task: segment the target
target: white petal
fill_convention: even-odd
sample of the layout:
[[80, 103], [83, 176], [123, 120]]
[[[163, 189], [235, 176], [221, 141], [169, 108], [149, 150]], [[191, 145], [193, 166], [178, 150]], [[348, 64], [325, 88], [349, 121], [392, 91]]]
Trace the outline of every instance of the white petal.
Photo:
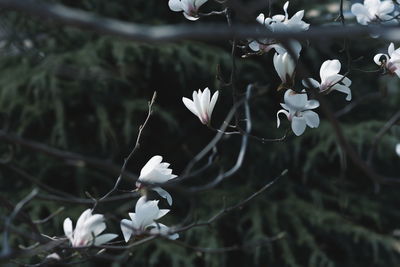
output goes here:
[[380, 60], [383, 55], [386, 59], [386, 62], [388, 62], [389, 58], [386, 54], [378, 53], [380, 54], [375, 55], [373, 59], [376, 64], [380, 66], [381, 65], [381, 61]]
[[94, 245], [99, 246], [110, 241], [115, 238], [119, 236], [116, 234], [102, 234], [104, 235], [97, 236], [94, 241]]
[[315, 108], [319, 107], [320, 103], [319, 105], [319, 101], [315, 100], [309, 100], [306, 105], [305, 108], [305, 109], [309, 110], [310, 109], [315, 109]]
[[[308, 78], [309, 83], [311, 83], [311, 86], [314, 88], [318, 88], [320, 87], [320, 83], [314, 79], [312, 78]], [[304, 78], [302, 81], [302, 85], [307, 88], [309, 88], [308, 84]]]
[[162, 160], [162, 156], [156, 155], [157, 156], [153, 156], [145, 165], [141, 170], [140, 175], [138, 180], [147, 180], [145, 176], [149, 174], [156, 166], [160, 164]]
[[321, 66], [320, 71], [321, 83], [322, 83], [331, 76], [338, 74], [341, 68], [341, 63], [338, 61], [340, 60], [326, 60]]
[[399, 157], [400, 155], [400, 143], [396, 145], [396, 152]]
[[393, 53], [395, 49], [394, 48], [394, 44], [392, 43], [391, 42], [388, 48], [388, 52], [389, 56], [392, 56], [392, 52]]
[[260, 49], [260, 45], [257, 41], [253, 40], [255, 41], [252, 41], [248, 44], [251, 50], [256, 51], [254, 52], [258, 52]]
[[302, 117], [300, 117], [294, 116], [292, 120], [291, 127], [293, 131], [296, 136], [299, 136], [304, 133], [306, 126], [306, 122], [304, 118]]
[[363, 5], [359, 3], [358, 3], [351, 5], [351, 12], [356, 16], [357, 22], [363, 25], [367, 25], [370, 20], [370, 14], [367, 8]]
[[160, 187], [155, 187], [151, 189], [155, 191], [163, 198], [166, 199], [169, 205], [171, 206], [173, 201], [171, 195], [166, 191]]
[[193, 21], [195, 21], [199, 19], [199, 17], [194, 17], [190, 15], [185, 12], [182, 14], [184, 15], [186, 19]]
[[257, 17], [256, 19], [258, 23], [259, 22], [260, 24], [264, 24], [265, 19], [265, 15], [262, 13], [260, 13]]
[[306, 106], [308, 99], [308, 97], [306, 93], [297, 93], [294, 91], [290, 89], [286, 91], [284, 95], [284, 100], [285, 104], [289, 107], [289, 112], [298, 111], [304, 110], [305, 105]]
[[63, 223], [63, 227], [65, 235], [71, 240], [72, 240], [73, 236], [73, 226], [72, 222], [70, 218], [66, 218]]
[[391, 0], [387, 0], [380, 3], [379, 10], [377, 15], [380, 17], [385, 14], [387, 14], [393, 12], [394, 8], [394, 5], [392, 1]]
[[168, 213], [169, 213], [170, 210], [168, 209], [160, 209], [159, 212], [158, 216], [156, 217], [156, 221], [157, 220], [164, 216]]
[[123, 234], [125, 242], [128, 242], [133, 232], [133, 228], [135, 227], [132, 222], [132, 221], [126, 219], [122, 219], [120, 224], [121, 230]]
[[285, 114], [288, 119], [289, 119], [289, 114], [290, 116], [289, 112], [288, 112], [285, 110], [279, 110], [277, 113], [277, 128], [279, 128], [280, 124], [279, 114], [281, 113]]
[[317, 113], [312, 111], [304, 111], [303, 114], [303, 116], [305, 120], [307, 125], [311, 128], [317, 128], [319, 126], [320, 122], [320, 121], [319, 117]]
[[216, 91], [213, 95], [211, 99], [211, 101], [209, 105], [209, 109], [208, 112], [210, 120], [211, 120], [212, 113], [216, 103], [218, 99], [219, 93], [219, 91]]
[[208, 1], [209, 0], [195, 0], [195, 6], [197, 9], [201, 7], [202, 5]]
[[76, 226], [76, 229], [80, 229], [84, 224], [86, 220], [92, 216], [92, 212], [91, 209], [88, 209], [86, 210], [82, 213], [78, 219]]
[[208, 122], [210, 118], [208, 117], [208, 113], [210, 101], [210, 90], [207, 88], [205, 88], [202, 95], [201, 100], [201, 115], [204, 121]]
[[183, 10], [182, 8], [182, 4], [180, 0], [169, 0], [168, 4], [170, 9], [173, 11], [178, 12]]
[[185, 97], [183, 97], [182, 100], [184, 104], [192, 113], [198, 117], [199, 117], [199, 113], [196, 108], [193, 101]]
[[335, 90], [339, 91], [343, 93], [347, 94], [346, 99], [348, 101], [350, 101], [352, 98], [352, 94], [350, 88], [346, 86], [338, 84], [335, 85], [331, 88], [334, 90]]

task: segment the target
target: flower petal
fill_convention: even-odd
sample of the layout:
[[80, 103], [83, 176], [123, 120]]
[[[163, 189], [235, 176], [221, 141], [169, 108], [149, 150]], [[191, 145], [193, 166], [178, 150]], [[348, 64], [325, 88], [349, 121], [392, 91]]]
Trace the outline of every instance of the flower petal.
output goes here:
[[134, 230], [135, 225], [133, 225], [132, 221], [126, 219], [122, 219], [120, 224], [121, 230], [122, 231], [125, 242], [128, 242], [131, 237], [133, 233], [133, 228]]
[[341, 64], [340, 61], [335, 59], [336, 60], [326, 60], [321, 66], [320, 71], [321, 83], [323, 83], [330, 77], [339, 73], [341, 68]]
[[306, 126], [306, 122], [304, 118], [302, 117], [300, 117], [294, 116], [292, 120], [291, 127], [293, 131], [296, 136], [299, 136], [304, 133]]
[[183, 10], [181, 1], [179, 0], [169, 0], [168, 4], [170, 9], [173, 11], [178, 12]]
[[171, 206], [173, 201], [171, 195], [166, 191], [160, 187], [155, 187], [151, 189], [155, 191], [163, 198], [166, 199], [169, 205]]
[[317, 128], [319, 126], [320, 122], [320, 120], [318, 114], [316, 112], [308, 110], [303, 112], [303, 116], [307, 125], [311, 128]]
[[94, 245], [99, 246], [110, 241], [115, 238], [119, 236], [116, 234], [104, 234], [96, 237], [95, 236]]
[[72, 222], [70, 218], [66, 218], [63, 223], [63, 227], [65, 235], [71, 240], [72, 240], [73, 236], [73, 226]]

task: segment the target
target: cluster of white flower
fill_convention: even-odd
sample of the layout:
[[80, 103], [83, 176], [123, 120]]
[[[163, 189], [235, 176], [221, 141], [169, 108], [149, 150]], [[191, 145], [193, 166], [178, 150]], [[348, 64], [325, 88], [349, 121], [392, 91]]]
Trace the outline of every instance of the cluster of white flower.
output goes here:
[[[303, 89], [297, 91], [293, 90], [296, 66], [302, 47], [298, 41], [290, 41], [288, 49], [270, 38], [261, 40], [251, 40], [248, 45], [253, 52], [264, 53], [274, 49], [273, 65], [282, 83], [281, 88], [285, 88], [283, 108], [277, 112], [277, 127], [280, 126], [279, 114], [284, 114], [291, 123], [291, 128], [295, 135], [299, 136], [304, 133], [306, 127], [317, 128], [320, 123], [319, 115], [312, 110], [319, 107], [319, 101], [308, 99], [307, 91]], [[132, 237], [146, 234], [163, 235], [174, 240], [180, 236], [167, 226], [156, 221], [169, 213], [170, 209], [160, 209], [158, 206], [159, 200], [147, 200], [147, 190], [154, 190], [172, 206], [172, 196], [159, 186], [177, 177], [169, 167], [170, 163], [162, 162], [163, 158], [157, 154], [149, 160], [141, 170], [136, 186], [142, 195], [136, 203], [135, 212], [129, 214], [130, 220], [126, 219], [121, 220], [120, 226], [125, 241], [128, 242]], [[104, 244], [114, 239], [119, 235], [113, 234], [101, 234], [106, 228], [104, 215], [98, 214], [92, 214], [92, 210], [87, 209], [80, 216], [74, 230], [70, 217], [64, 220], [64, 232], [73, 247], [78, 247]], [[327, 94], [334, 90], [345, 93], [347, 102], [352, 99], [352, 94], [350, 89], [351, 81], [348, 77], [339, 73], [341, 69], [341, 64], [338, 59], [324, 61], [320, 68], [320, 82], [312, 78], [308, 78], [302, 81], [303, 86], [308, 89], [313, 89], [320, 93]], [[390, 15], [394, 10], [394, 6], [391, 0], [365, 0], [363, 4], [357, 3], [352, 5], [351, 10], [359, 23], [365, 25], [375, 22], [387, 22], [394, 19], [394, 15]], [[272, 32], [284, 31], [307, 31], [310, 25], [303, 21], [304, 10], [299, 11], [289, 19], [288, 11], [289, 1], [283, 5], [284, 15], [280, 14], [268, 17], [261, 13], [256, 20]], [[181, 98], [184, 104], [204, 125], [210, 126], [212, 114], [219, 95], [217, 90], [212, 96], [208, 87], [203, 90], [193, 91], [192, 100], [185, 97]], [[400, 77], [400, 48], [395, 50], [392, 42], [388, 49], [388, 54], [379, 53], [373, 58], [374, 62], [390, 74], [395, 74]], [[188, 20], [195, 20], [199, 18], [198, 10], [208, 0], [169, 0], [169, 6], [172, 11], [181, 12]], [[400, 157], [400, 143], [396, 147], [396, 152]], [[289, 52], [293, 53], [294, 59]]]
[[377, 0], [365, 0], [363, 4], [359, 3], [356, 3], [351, 6], [351, 12], [356, 16], [357, 22], [363, 25], [367, 25], [373, 23], [386, 23], [384, 24], [395, 22], [395, 16], [398, 15], [394, 13], [390, 14], [396, 9], [392, 0], [383, 0], [385, 1]]
[[[144, 195], [137, 201], [135, 208], [135, 213], [128, 213], [131, 220], [123, 219], [120, 225], [124, 239], [127, 243], [133, 236], [139, 236], [147, 233], [151, 235], [161, 235], [166, 236], [171, 239], [177, 239], [180, 235], [176, 233], [170, 233], [171, 229], [165, 225], [156, 221], [168, 213], [170, 209], [159, 209], [158, 204], [159, 200], [154, 200], [148, 201], [146, 188], [149, 188], [155, 191], [168, 201], [169, 205], [173, 204], [171, 195], [160, 187], [158, 185], [166, 182], [176, 177], [169, 168], [170, 164], [162, 161], [162, 157], [157, 155], [149, 160], [142, 169], [136, 185]], [[64, 232], [73, 247], [81, 247], [94, 245], [98, 246], [108, 242], [116, 238], [118, 234], [104, 234], [100, 235], [106, 228], [104, 215], [98, 214], [93, 215], [91, 209], [86, 209], [80, 216], [74, 229], [70, 218], [64, 219]], [[155, 183], [155, 187], [151, 186]]]

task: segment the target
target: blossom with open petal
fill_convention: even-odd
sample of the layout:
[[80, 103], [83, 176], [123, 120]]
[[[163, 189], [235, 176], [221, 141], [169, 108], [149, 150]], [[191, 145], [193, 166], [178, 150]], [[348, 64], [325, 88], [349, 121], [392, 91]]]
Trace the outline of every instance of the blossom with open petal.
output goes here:
[[383, 67], [386, 70], [391, 74], [396, 74], [399, 78], [400, 76], [400, 47], [395, 50], [394, 45], [395, 44], [391, 43], [388, 48], [388, 54], [378, 53], [380, 54], [375, 55], [373, 59], [376, 64]]
[[64, 231], [66, 235], [70, 241], [73, 247], [78, 247], [94, 245], [101, 245], [119, 236], [115, 234], [104, 234], [100, 235], [106, 228], [105, 220], [103, 215], [99, 214], [92, 214], [92, 209], [87, 209], [79, 217], [74, 231], [72, 223], [71, 218], [66, 218], [63, 225]]
[[195, 20], [199, 19], [198, 13], [198, 9], [205, 3], [209, 0], [169, 0], [168, 4], [170, 9], [173, 11], [178, 12], [183, 12], [183, 15], [189, 20], [195, 21]]
[[303, 89], [303, 93], [297, 93], [289, 88], [285, 93], [284, 98], [285, 103], [281, 103], [281, 105], [284, 109], [279, 110], [277, 113], [277, 128], [280, 124], [279, 114], [283, 113], [288, 119], [291, 123], [291, 127], [296, 136], [300, 136], [304, 132], [307, 125], [311, 128], [317, 128], [320, 122], [318, 114], [310, 110], [319, 107], [319, 102], [316, 100], [308, 100], [308, 96]]
[[[312, 78], [308, 78], [309, 84], [310, 82], [313, 88], [319, 88], [320, 93], [330, 93], [333, 89], [341, 92], [347, 94], [346, 100], [349, 101], [352, 99], [352, 95], [351, 91], [349, 87], [351, 84], [351, 80], [343, 75], [339, 74], [341, 67], [341, 63], [336, 59], [334, 60], [327, 60], [321, 65], [320, 72], [321, 83]], [[303, 79], [303, 85], [308, 88], [308, 83]]]
[[135, 208], [135, 213], [129, 213], [130, 220], [126, 219], [121, 220], [121, 230], [123, 234], [125, 242], [128, 242], [132, 235], [141, 234], [149, 229], [151, 234], [158, 234], [165, 235], [172, 239], [176, 239], [180, 236], [176, 234], [168, 235], [168, 227], [162, 224], [157, 223], [154, 221], [159, 219], [165, 215], [171, 210], [167, 209], [159, 209], [158, 204], [158, 200], [147, 201], [145, 196], [142, 196], [137, 202]]
[[[304, 31], [309, 29], [309, 24], [308, 24], [302, 20], [304, 15], [304, 10], [297, 11], [290, 19], [287, 11], [289, 4], [288, 0], [283, 7], [285, 15], [279, 14], [271, 17], [267, 17], [262, 13], [256, 18], [257, 22], [264, 25], [268, 29], [273, 32], [286, 31]], [[279, 54], [283, 54], [286, 51], [283, 46], [270, 39], [264, 39], [259, 42], [255, 40], [249, 43], [249, 47], [254, 51], [258, 52], [259, 51], [267, 52], [272, 48], [276, 49]], [[291, 43], [299, 43], [296, 41], [291, 41]], [[300, 48], [301, 51], [301, 45]]]
[[208, 125], [210, 123], [213, 110], [217, 101], [219, 93], [217, 90], [210, 99], [211, 94], [208, 87], [202, 92], [199, 88], [198, 92], [194, 91], [192, 96], [193, 100], [183, 97], [182, 100], [184, 104], [192, 113], [198, 117], [203, 124]]
[[[156, 155], [151, 158], [145, 165], [141, 170], [140, 175], [136, 183], [136, 185], [139, 189], [145, 186], [143, 183], [153, 183], [158, 184], [166, 182], [178, 176], [173, 174], [172, 173], [172, 169], [168, 168], [170, 164], [166, 162], [162, 162], [162, 156]], [[170, 194], [159, 186], [150, 188], [157, 192], [161, 197], [165, 198], [170, 205], [172, 205], [172, 198]]]
[[364, 4], [356, 3], [351, 6], [351, 12], [356, 16], [357, 22], [363, 25], [367, 25], [369, 23], [377, 21], [385, 21], [390, 20], [394, 17], [388, 14], [394, 11], [394, 3], [390, 0], [380, 1], [382, 0], [364, 0]]

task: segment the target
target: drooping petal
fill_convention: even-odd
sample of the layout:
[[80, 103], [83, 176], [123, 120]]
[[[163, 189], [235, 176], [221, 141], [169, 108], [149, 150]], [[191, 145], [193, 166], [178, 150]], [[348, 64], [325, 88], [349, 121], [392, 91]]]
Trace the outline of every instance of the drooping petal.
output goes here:
[[339, 84], [337, 84], [333, 86], [332, 89], [335, 90], [339, 91], [343, 93], [347, 94], [346, 99], [348, 101], [350, 101], [352, 98], [352, 94], [350, 88], [346, 86]]
[[302, 117], [293, 116], [291, 126], [292, 130], [296, 136], [299, 136], [304, 133], [306, 126], [306, 122], [304, 118]]
[[162, 236], [167, 236], [169, 239], [174, 240], [180, 237], [178, 233], [170, 234], [169, 233], [170, 228], [163, 224], [159, 223], [154, 223], [152, 226], [154, 227], [150, 230], [150, 234], [156, 235], [157, 234], [164, 235]]
[[303, 112], [303, 116], [307, 125], [311, 128], [317, 128], [319, 126], [320, 122], [320, 120], [318, 114], [315, 112], [308, 110]]
[[133, 230], [135, 226], [132, 222], [132, 221], [126, 219], [122, 219], [120, 224], [121, 230], [122, 231], [125, 242], [128, 242], [131, 237], [133, 233]]
[[152, 190], [156, 191], [162, 198], [166, 199], [169, 205], [171, 206], [173, 202], [172, 197], [168, 192], [160, 187], [153, 187]]
[[289, 119], [290, 117], [290, 115], [288, 111], [281, 109], [283, 110], [279, 110], [277, 113], [277, 128], [279, 128], [280, 124], [279, 114], [282, 113]]
[[195, 21], [199, 19], [199, 17], [194, 17], [190, 15], [189, 15], [185, 12], [182, 14], [186, 17], [185, 18], [191, 21]]

